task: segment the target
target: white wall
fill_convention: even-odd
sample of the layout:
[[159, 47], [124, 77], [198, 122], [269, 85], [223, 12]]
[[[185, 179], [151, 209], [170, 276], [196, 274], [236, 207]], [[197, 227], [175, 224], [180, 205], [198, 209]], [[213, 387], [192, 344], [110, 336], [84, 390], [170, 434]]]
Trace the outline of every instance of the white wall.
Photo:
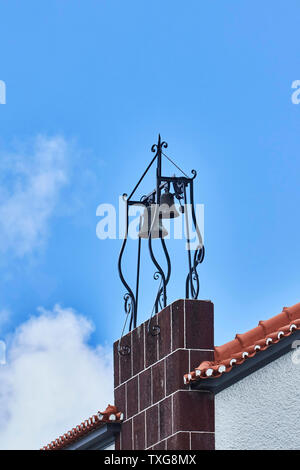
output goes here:
[[293, 363], [291, 357], [292, 353], [288, 353], [216, 395], [215, 400], [216, 435], [216, 449], [300, 449], [300, 366]]

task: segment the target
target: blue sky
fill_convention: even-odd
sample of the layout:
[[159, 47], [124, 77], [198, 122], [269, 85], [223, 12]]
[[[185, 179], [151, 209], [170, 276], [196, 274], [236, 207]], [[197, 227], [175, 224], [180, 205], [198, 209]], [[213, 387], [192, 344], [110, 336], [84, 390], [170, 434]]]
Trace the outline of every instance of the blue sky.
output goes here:
[[[8, 225], [2, 219], [0, 279], [1, 338], [8, 341], [14, 330], [36, 312], [37, 306], [52, 309], [57, 302], [64, 308], [70, 307], [94, 322], [95, 330], [89, 340], [92, 345], [111, 343], [119, 337], [123, 323], [123, 288], [118, 278], [117, 259], [121, 244], [120, 240], [99, 241], [96, 236], [96, 207], [102, 203], [117, 204], [119, 194], [130, 191], [152, 156], [150, 149], [159, 131], [169, 144], [168, 152], [186, 172], [197, 169], [196, 201], [205, 205], [205, 232], [206, 258], [199, 270], [201, 281], [200, 298], [213, 300], [215, 307], [215, 344], [231, 340], [235, 334], [256, 326], [258, 321], [279, 313], [282, 307], [299, 302], [299, 236], [300, 172], [299, 143], [300, 107], [291, 103], [292, 82], [300, 78], [299, 23], [300, 7], [297, 1], [281, 2], [191, 1], [186, 4], [177, 0], [151, 1], [130, 0], [26, 1], [0, 1], [0, 79], [6, 82], [8, 104], [0, 106], [1, 206], [5, 213], [16, 191], [26, 198]], [[177, 260], [170, 283], [169, 301], [183, 296], [186, 262], [181, 253], [183, 244], [170, 244]], [[145, 262], [143, 292], [140, 298], [140, 322], [148, 317], [155, 292], [146, 281], [152, 277], [152, 267]], [[38, 166], [45, 164], [40, 174], [52, 177], [46, 196], [30, 189]], [[39, 225], [24, 252], [18, 230], [23, 230], [22, 221], [29, 217]], [[151, 180], [145, 191], [153, 189]], [[133, 268], [129, 257], [129, 275]], [[128, 254], [135, 257], [132, 246]]]

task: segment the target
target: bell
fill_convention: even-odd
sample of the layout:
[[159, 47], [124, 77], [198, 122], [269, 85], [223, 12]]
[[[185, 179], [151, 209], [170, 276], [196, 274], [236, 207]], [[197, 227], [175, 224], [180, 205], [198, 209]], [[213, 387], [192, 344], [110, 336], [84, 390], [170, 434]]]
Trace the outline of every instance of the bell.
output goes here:
[[161, 195], [160, 208], [161, 217], [164, 218], [174, 218], [179, 217], [180, 214], [178, 212], [175, 206], [174, 199], [174, 194], [167, 192], [166, 192]]
[[159, 212], [156, 205], [152, 205], [145, 208], [144, 210], [142, 227], [141, 228], [138, 236], [141, 238], [149, 238], [149, 234], [151, 230], [151, 239], [158, 238], [163, 238], [168, 235], [168, 231], [165, 229], [159, 216]]

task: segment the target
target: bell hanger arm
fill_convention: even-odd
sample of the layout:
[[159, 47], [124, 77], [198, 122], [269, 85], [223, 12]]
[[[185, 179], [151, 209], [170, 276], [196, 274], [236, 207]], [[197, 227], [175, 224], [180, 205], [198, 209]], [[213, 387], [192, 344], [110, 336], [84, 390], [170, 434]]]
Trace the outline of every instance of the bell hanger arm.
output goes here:
[[[140, 205], [144, 206], [150, 203], [149, 199], [150, 201], [151, 199], [151, 203], [154, 203], [154, 199], [156, 194], [156, 189], [153, 190], [153, 191], [144, 196], [138, 201], [131, 201], [133, 200], [127, 201], [129, 205]], [[160, 185], [160, 190], [168, 189], [170, 185], [166, 182], [165, 182]]]

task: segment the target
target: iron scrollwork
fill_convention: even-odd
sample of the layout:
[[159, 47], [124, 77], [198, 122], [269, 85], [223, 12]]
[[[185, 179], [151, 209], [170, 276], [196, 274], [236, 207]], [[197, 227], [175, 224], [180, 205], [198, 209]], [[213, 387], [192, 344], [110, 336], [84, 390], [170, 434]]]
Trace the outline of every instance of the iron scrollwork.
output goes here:
[[[123, 330], [122, 335], [123, 336], [124, 329], [126, 325], [128, 317], [130, 317], [129, 330], [132, 330], [132, 325], [136, 323], [137, 314], [136, 307], [136, 300], [132, 290], [129, 285], [126, 281], [123, 274], [122, 269], [122, 259], [123, 255], [126, 245], [128, 237], [128, 210], [127, 195], [123, 193], [123, 199], [126, 204], [126, 218], [125, 233], [124, 238], [121, 249], [118, 262], [118, 266], [119, 276], [124, 286], [127, 291], [124, 295], [124, 308], [126, 316], [125, 322]], [[130, 347], [127, 345], [121, 345], [121, 338], [118, 345], [118, 351], [120, 355], [125, 355], [130, 354]]]
[[164, 308], [166, 305], [167, 299], [166, 292], [166, 288], [167, 284], [166, 281], [166, 277], [161, 267], [155, 257], [152, 246], [152, 238], [150, 234], [148, 241], [149, 251], [151, 259], [157, 270], [152, 277], [156, 280], [160, 279], [161, 280], [155, 302], [155, 313], [158, 313], [158, 307]]
[[197, 299], [199, 294], [200, 289], [200, 285], [199, 278], [197, 270], [198, 265], [202, 263], [204, 259], [205, 255], [205, 250], [202, 239], [201, 234], [197, 222], [195, 211], [194, 202], [193, 181], [198, 173], [194, 170], [192, 170], [193, 177], [190, 183], [190, 199], [192, 219], [194, 227], [195, 228], [198, 240], [198, 245], [194, 253], [193, 260], [193, 264], [187, 276], [186, 283], [186, 298], [189, 298], [189, 293], [191, 293], [192, 299]]
[[[161, 220], [164, 216], [160, 211], [161, 193], [163, 191], [170, 193], [172, 184], [174, 191], [171, 196], [176, 198], [180, 203], [181, 212], [185, 217], [187, 225], [188, 258], [189, 266], [189, 270], [186, 279], [186, 298], [192, 297], [194, 299], [198, 298], [200, 288], [200, 284], [197, 269], [198, 265], [203, 262], [205, 252], [200, 231], [197, 223], [194, 204], [193, 182], [197, 175], [196, 171], [192, 170], [192, 177], [188, 177], [161, 149], [167, 149], [168, 145], [164, 140], [162, 142], [159, 134], [158, 143], [151, 146], [151, 150], [155, 155], [136, 185], [128, 198], [126, 194], [123, 197], [126, 203], [126, 225], [125, 234], [119, 257], [118, 266], [120, 278], [126, 290], [124, 297], [124, 308], [126, 316], [124, 328], [129, 317], [129, 330], [137, 326], [137, 316], [139, 287], [140, 265], [141, 238], [148, 238], [148, 246], [150, 257], [155, 267], [154, 279], [160, 281], [154, 302], [153, 310], [148, 322], [148, 332], [152, 335], [157, 335], [160, 331], [159, 325], [153, 323], [154, 318], [153, 313], [157, 314], [162, 309], [167, 306], [167, 286], [169, 282], [171, 274], [171, 262], [165, 241], [162, 234], [161, 224]], [[154, 205], [159, 212], [159, 234], [153, 238], [160, 238], [162, 249], [164, 253], [167, 268], [165, 273], [156, 258], [153, 251], [151, 231], [152, 225], [147, 237], [145, 237], [144, 229], [139, 238], [136, 289], [135, 295], [125, 279], [122, 270], [122, 259], [126, 246], [128, 235], [129, 212], [128, 207], [132, 205], [138, 205], [143, 206], [145, 211]], [[150, 194], [142, 196], [138, 202], [131, 199], [147, 173], [156, 160], [156, 187]], [[187, 190], [189, 186], [189, 196], [191, 211], [191, 218], [198, 240], [198, 245], [192, 256], [190, 246], [188, 223], [189, 212], [187, 208]], [[175, 175], [171, 177], [162, 176], [162, 154], [181, 172], [183, 176], [176, 177]], [[121, 344], [122, 336], [121, 338], [118, 350], [121, 355], [130, 354], [130, 346]], [[180, 215], [176, 210], [176, 218]]]

